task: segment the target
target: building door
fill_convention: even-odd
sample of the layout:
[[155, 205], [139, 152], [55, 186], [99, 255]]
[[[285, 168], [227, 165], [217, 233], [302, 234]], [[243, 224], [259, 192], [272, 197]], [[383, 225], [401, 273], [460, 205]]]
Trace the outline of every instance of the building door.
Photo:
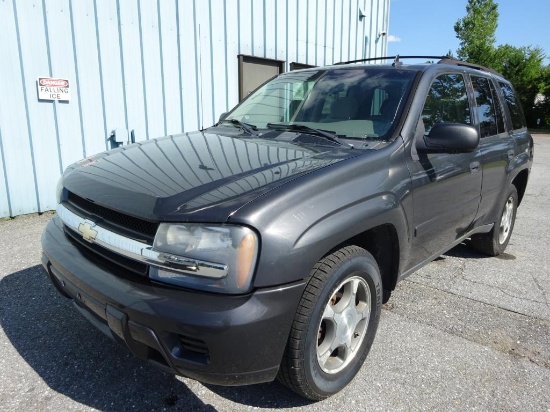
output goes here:
[[262, 84], [274, 77], [278, 75], [284, 71], [284, 62], [276, 60], [260, 58], [251, 56], [239, 55], [239, 100], [242, 100]]

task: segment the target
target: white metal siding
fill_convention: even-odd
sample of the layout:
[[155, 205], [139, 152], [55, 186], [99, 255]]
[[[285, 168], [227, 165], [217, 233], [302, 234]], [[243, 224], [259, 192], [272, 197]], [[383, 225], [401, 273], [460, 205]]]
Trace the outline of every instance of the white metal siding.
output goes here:
[[[192, 130], [215, 123], [218, 116], [238, 103], [238, 74], [237, 55], [242, 54], [285, 61], [287, 70], [291, 62], [325, 66], [334, 62], [386, 55], [387, 37], [376, 38], [381, 30], [388, 30], [389, 0], [79, 0], [0, 0], [0, 73], [3, 95], [0, 99], [0, 218], [55, 209], [55, 185], [62, 171], [73, 162], [109, 148], [107, 139], [113, 129], [134, 129], [137, 141]], [[71, 102], [49, 102], [37, 100], [36, 80], [40, 75], [69, 79], [72, 97]], [[359, 6], [367, 16], [359, 21]]]

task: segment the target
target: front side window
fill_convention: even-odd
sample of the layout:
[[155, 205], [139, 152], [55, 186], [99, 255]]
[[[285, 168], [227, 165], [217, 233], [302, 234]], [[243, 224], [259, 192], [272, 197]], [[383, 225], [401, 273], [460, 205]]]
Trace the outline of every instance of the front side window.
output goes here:
[[514, 91], [510, 85], [502, 82], [499, 83], [506, 104], [508, 107], [511, 119], [513, 129], [519, 129], [525, 127], [525, 122], [523, 113], [518, 99]]
[[433, 81], [427, 96], [421, 117], [424, 123], [425, 133], [428, 134], [433, 126], [438, 123], [457, 123], [471, 125], [471, 114], [466, 87], [463, 75], [459, 74], [444, 74], [439, 76]]

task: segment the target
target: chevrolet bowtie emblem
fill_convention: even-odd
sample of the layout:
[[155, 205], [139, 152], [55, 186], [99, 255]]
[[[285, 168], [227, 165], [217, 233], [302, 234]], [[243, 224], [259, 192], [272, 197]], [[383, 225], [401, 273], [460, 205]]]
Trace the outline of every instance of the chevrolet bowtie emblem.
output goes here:
[[78, 231], [83, 235], [83, 239], [91, 243], [95, 240], [98, 232], [97, 231], [93, 229], [94, 223], [85, 222], [80, 224], [79, 223]]

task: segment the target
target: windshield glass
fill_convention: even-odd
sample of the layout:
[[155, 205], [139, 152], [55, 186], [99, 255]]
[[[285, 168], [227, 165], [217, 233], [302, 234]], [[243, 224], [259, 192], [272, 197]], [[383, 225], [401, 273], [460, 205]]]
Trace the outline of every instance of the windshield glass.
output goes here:
[[227, 118], [239, 120], [261, 129], [278, 127], [297, 124], [331, 132], [339, 137], [355, 139], [376, 138], [387, 140], [393, 131], [398, 120], [416, 72], [389, 68], [359, 67], [327, 70], [311, 70], [284, 74], [269, 82], [255, 92], [239, 105]]

